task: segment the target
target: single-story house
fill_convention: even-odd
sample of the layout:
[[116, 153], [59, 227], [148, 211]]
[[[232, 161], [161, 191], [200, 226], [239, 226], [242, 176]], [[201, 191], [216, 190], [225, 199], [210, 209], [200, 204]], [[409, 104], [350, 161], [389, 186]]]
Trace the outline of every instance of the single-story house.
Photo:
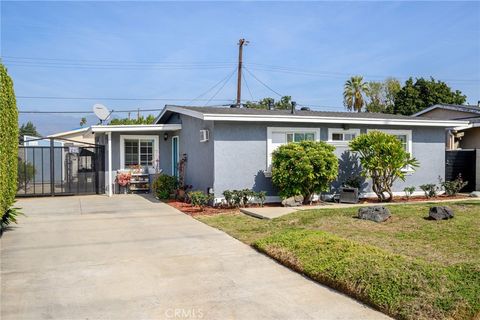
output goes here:
[[[468, 125], [468, 121], [432, 119], [373, 113], [327, 112], [304, 110], [263, 110], [244, 108], [212, 107], [191, 107], [166, 105], [152, 125], [92, 126], [88, 132], [94, 134], [96, 143], [106, 145], [106, 187], [109, 194], [115, 193], [115, 171], [137, 165], [146, 167], [150, 173], [160, 172], [178, 176], [180, 163], [185, 166], [185, 184], [193, 185], [193, 189], [213, 193], [216, 200], [220, 200], [224, 190], [249, 188], [267, 192], [267, 201], [278, 201], [277, 191], [271, 181], [271, 154], [278, 146], [292, 141], [309, 140], [321, 140], [335, 146], [340, 163], [339, 180], [332, 184], [332, 191], [348, 179], [360, 174], [357, 156], [349, 151], [348, 142], [356, 136], [371, 130], [380, 130], [397, 136], [406, 148], [420, 163], [420, 167], [414, 172], [406, 168], [408, 176], [405, 182], [398, 181], [394, 187], [395, 194], [402, 194], [405, 186], [417, 186], [427, 183], [438, 183], [438, 178], [445, 175], [445, 148], [444, 137], [446, 128]], [[373, 195], [367, 179], [360, 190], [365, 195]]]
[[67, 146], [76, 145], [80, 145], [84, 143], [89, 144], [94, 144], [94, 140], [93, 136], [89, 135], [85, 135], [89, 128], [87, 127], [81, 127], [83, 128], [78, 128], [63, 132], [52, 134], [47, 136], [47, 138], [54, 138], [58, 140], [63, 141], [63, 145]]
[[413, 115], [416, 117], [425, 117], [433, 119], [446, 120], [456, 120], [467, 121], [470, 123], [465, 126], [458, 126], [447, 129], [446, 136], [446, 145], [448, 150], [467, 149], [480, 149], [480, 102], [476, 105], [463, 105], [441, 104], [437, 104], [423, 110]]

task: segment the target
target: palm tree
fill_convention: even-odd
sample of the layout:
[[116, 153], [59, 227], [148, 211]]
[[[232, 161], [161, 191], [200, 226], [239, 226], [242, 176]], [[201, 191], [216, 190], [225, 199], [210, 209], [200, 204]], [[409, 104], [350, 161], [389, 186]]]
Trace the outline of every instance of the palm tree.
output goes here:
[[364, 95], [368, 94], [368, 84], [363, 81], [363, 76], [354, 76], [345, 82], [344, 89], [344, 104], [347, 109], [351, 111], [356, 111], [361, 112], [363, 107], [365, 104], [365, 100]]

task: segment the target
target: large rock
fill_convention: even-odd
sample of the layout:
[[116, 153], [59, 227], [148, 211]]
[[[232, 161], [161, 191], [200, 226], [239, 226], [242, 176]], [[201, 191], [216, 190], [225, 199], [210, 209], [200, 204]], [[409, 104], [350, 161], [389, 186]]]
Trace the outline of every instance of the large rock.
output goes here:
[[470, 197], [473, 197], [480, 198], [480, 191], [474, 191], [470, 193]]
[[429, 213], [429, 218], [433, 220], [438, 220], [449, 219], [454, 217], [454, 213], [453, 212], [449, 207], [443, 206], [435, 206], [430, 208]]
[[304, 200], [304, 197], [300, 195], [296, 196], [295, 196], [287, 198], [283, 200], [282, 201], [282, 206], [289, 207], [293, 207], [302, 205]]
[[361, 219], [369, 220], [377, 222], [383, 222], [387, 220], [391, 216], [390, 212], [387, 207], [381, 206], [371, 206], [369, 207], [363, 207], [358, 210], [358, 218]]

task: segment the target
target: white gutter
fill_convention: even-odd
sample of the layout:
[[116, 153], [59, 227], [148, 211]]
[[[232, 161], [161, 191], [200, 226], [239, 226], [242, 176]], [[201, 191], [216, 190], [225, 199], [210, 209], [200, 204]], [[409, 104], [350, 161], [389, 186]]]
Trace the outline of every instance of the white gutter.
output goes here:
[[157, 124], [153, 125], [100, 125], [92, 126], [88, 132], [96, 133], [119, 132], [141, 132], [164, 131], [173, 131], [180, 130], [183, 126], [180, 124]]
[[203, 113], [193, 110], [172, 106], [166, 106], [157, 118], [158, 120], [168, 111], [188, 115], [202, 120], [219, 121], [238, 121], [261, 122], [282, 122], [305, 123], [324, 123], [347, 124], [383, 125], [419, 126], [438, 127], [447, 127], [466, 126], [470, 123], [468, 121], [450, 120], [442, 120], [419, 118], [394, 119], [378, 118], [366, 118], [322, 116], [301, 116], [293, 114], [277, 115], [279, 114], [264, 115], [242, 114], [230, 114], [226, 113], [222, 114]]

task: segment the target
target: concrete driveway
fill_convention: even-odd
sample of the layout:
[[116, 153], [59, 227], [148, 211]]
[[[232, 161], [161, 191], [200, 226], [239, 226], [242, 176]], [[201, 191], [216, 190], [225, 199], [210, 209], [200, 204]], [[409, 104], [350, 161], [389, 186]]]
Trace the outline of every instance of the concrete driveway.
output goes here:
[[343, 295], [310, 281], [280, 265], [220, 231], [205, 225], [165, 204], [137, 195], [123, 195], [110, 198], [103, 196], [66, 197], [23, 199], [17, 202], [27, 216], [21, 218], [15, 230], [6, 232], [1, 240], [1, 319], [241, 319], [385, 319], [385, 316]]

